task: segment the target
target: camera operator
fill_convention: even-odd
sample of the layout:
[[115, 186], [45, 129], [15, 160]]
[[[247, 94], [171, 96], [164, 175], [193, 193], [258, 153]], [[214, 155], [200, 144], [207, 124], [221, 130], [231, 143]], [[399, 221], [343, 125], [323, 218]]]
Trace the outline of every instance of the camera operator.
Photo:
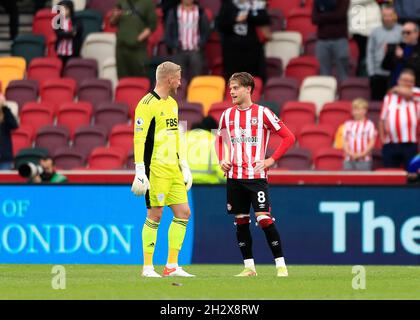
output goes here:
[[11, 111], [5, 104], [5, 98], [0, 92], [0, 170], [9, 170], [12, 168], [13, 156], [11, 135], [11, 131], [18, 128], [18, 123]]
[[[31, 172], [32, 174], [28, 176], [31, 177], [29, 181], [33, 183], [63, 183], [67, 182], [67, 177], [56, 172], [54, 160], [50, 157], [47, 157], [40, 159], [39, 166], [32, 166]], [[32, 168], [36, 168], [35, 170]]]

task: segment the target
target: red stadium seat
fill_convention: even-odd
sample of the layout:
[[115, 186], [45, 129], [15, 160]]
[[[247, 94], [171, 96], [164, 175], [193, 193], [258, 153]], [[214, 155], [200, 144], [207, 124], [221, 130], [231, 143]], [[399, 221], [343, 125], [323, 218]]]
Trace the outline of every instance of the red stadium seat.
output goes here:
[[343, 168], [344, 155], [342, 150], [337, 149], [330, 147], [320, 148], [314, 155], [314, 166], [315, 170], [331, 170], [335, 171], [342, 170]]
[[93, 126], [81, 126], [76, 129], [73, 142], [73, 147], [77, 148], [81, 152], [86, 156], [88, 156], [94, 148], [106, 145], [107, 141], [107, 128], [103, 126], [99, 125]]
[[28, 70], [28, 78], [30, 79], [37, 80], [41, 84], [44, 80], [60, 78], [61, 77], [62, 63], [61, 59], [57, 58], [45, 57], [40, 58], [34, 58], [30, 63]]
[[315, 35], [311, 35], [306, 38], [304, 44], [304, 55], [313, 56], [317, 55], [316, 54], [316, 50], [317, 36]]
[[297, 7], [299, 8], [294, 8], [286, 15], [287, 19], [286, 28], [287, 31], [295, 31], [301, 33], [303, 41], [304, 42], [312, 35], [317, 33], [317, 26], [312, 23], [312, 8], [306, 7], [301, 8]]
[[[36, 101], [38, 97], [38, 91], [39, 89], [37, 81], [24, 79], [25, 80], [12, 80], [8, 85], [6, 89], [6, 100], [15, 101], [18, 105], [20, 111], [24, 104], [31, 101]], [[0, 91], [1, 93], [1, 88]]]
[[303, 126], [306, 124], [315, 124], [316, 120], [316, 107], [314, 103], [309, 102], [289, 101], [283, 107], [281, 114], [281, 118], [286, 125], [287, 126], [291, 125], [296, 127], [298, 131]]
[[220, 38], [219, 34], [215, 31], [211, 33], [209, 38], [205, 46], [205, 54], [206, 60], [210, 69], [211, 69], [213, 65], [213, 61], [218, 61], [217, 58], [222, 58], [222, 50]]
[[319, 74], [320, 66], [319, 62], [315, 56], [302, 56], [291, 59], [288, 64], [285, 71], [285, 77], [291, 77], [297, 79], [300, 86], [305, 78], [310, 76], [314, 76]]
[[224, 75], [223, 62], [223, 58], [221, 57], [215, 57], [217, 58], [213, 59], [210, 65], [210, 74], [213, 75], [223, 76]]
[[69, 129], [70, 137], [72, 140], [76, 129], [77, 128], [82, 125], [89, 125], [91, 122], [91, 118], [93, 110], [92, 105], [88, 102], [80, 102], [66, 102], [60, 105], [58, 110], [57, 119], [57, 124], [60, 125], [65, 126]]
[[301, 148], [306, 148], [310, 150], [312, 155], [316, 154], [316, 151], [323, 147], [331, 147], [333, 143], [334, 133], [335, 133], [333, 127], [329, 125], [321, 125], [307, 124], [301, 128], [297, 137], [298, 143]]
[[299, 92], [299, 85], [297, 80], [293, 78], [278, 77], [268, 79], [264, 89], [264, 100], [269, 101], [274, 101], [279, 105], [279, 109], [278, 114], [281, 114], [281, 110], [285, 102], [290, 101], [294, 101], [298, 100]]
[[270, 26], [272, 31], [274, 32], [279, 31], [283, 31], [285, 26], [285, 18], [282, 11], [276, 8], [268, 8], [267, 11], [270, 18], [271, 24]]
[[89, 0], [87, 4], [87, 8], [90, 9], [92, 9], [101, 12], [103, 16], [108, 12], [115, 7], [116, 1], [117, 0]]
[[129, 114], [132, 119], [134, 117], [135, 109], [140, 100], [150, 89], [150, 81], [148, 78], [136, 77], [129, 77], [125, 78], [121, 78], [118, 83], [115, 93], [115, 101], [124, 103], [129, 106]]
[[104, 102], [111, 102], [113, 97], [113, 93], [112, 82], [108, 79], [86, 79], [79, 84], [78, 93], [78, 99], [82, 101], [90, 102], [95, 111], [99, 105]]
[[63, 71], [63, 77], [69, 78], [73, 78], [79, 86], [85, 79], [93, 79], [97, 78], [98, 74], [98, 64], [96, 59], [82, 58], [71, 58], [66, 64]]
[[369, 101], [371, 96], [369, 78], [351, 77], [342, 81], [339, 86], [338, 91], [340, 100], [347, 100], [351, 101], [357, 98], [362, 98]]
[[42, 35], [47, 39], [52, 36], [55, 36], [55, 32], [52, 26], [52, 21], [56, 15], [56, 13], [52, 12], [51, 8], [46, 8], [37, 11], [33, 19], [32, 28], [32, 33]]
[[182, 102], [180, 105], [179, 112], [178, 110], [179, 121], [186, 121], [187, 123], [187, 130], [191, 130], [191, 128], [193, 124], [201, 122], [203, 118], [203, 106], [199, 103], [192, 103]]
[[50, 155], [54, 154], [55, 150], [61, 147], [68, 145], [70, 136], [68, 128], [63, 126], [54, 126], [48, 125], [40, 128], [37, 133], [35, 140], [35, 147], [39, 148], [43, 148], [47, 149]]
[[98, 147], [93, 149], [88, 159], [88, 163], [89, 169], [94, 170], [114, 170], [123, 169], [126, 157], [126, 153], [125, 153], [124, 149], [117, 147]]
[[72, 147], [61, 147], [54, 151], [53, 158], [57, 169], [70, 170], [86, 166], [86, 156], [80, 151]]
[[112, 147], [119, 147], [123, 149], [127, 155], [129, 151], [133, 150], [133, 132], [134, 134], [133, 125], [131, 124], [116, 124], [112, 129], [109, 136], [109, 145]]
[[111, 24], [110, 20], [113, 13], [113, 10], [109, 10], [104, 16], [104, 24], [103, 31], [105, 32], [116, 33], [118, 29], [118, 27]]
[[18, 128], [12, 131], [11, 138], [12, 140], [13, 156], [16, 156], [19, 152], [22, 149], [26, 148], [30, 148], [32, 145], [34, 135], [34, 131], [33, 127], [28, 125], [22, 124], [20, 124]]
[[277, 166], [282, 168], [286, 168], [290, 170], [310, 170], [312, 165], [312, 159], [310, 150], [304, 148], [294, 147], [286, 152], [277, 162]]
[[72, 102], [74, 98], [76, 90], [76, 83], [74, 79], [68, 78], [62, 78], [58, 79], [51, 80], [53, 79], [46, 80], [42, 83], [40, 89], [40, 93], [41, 101], [46, 101], [54, 103], [55, 107], [55, 112], [59, 111], [58, 110], [58, 106], [65, 102]]
[[279, 58], [271, 57], [267, 57], [266, 60], [266, 69], [267, 79], [275, 77], [281, 77], [283, 73], [283, 67], [282, 60]]
[[270, 0], [268, 3], [268, 8], [275, 8], [281, 10], [286, 17], [288, 16], [291, 10], [297, 8], [301, 6], [302, 1], [300, 0], [286, 0], [288, 1], [282, 0]]
[[200, 5], [207, 9], [209, 9], [215, 16], [219, 11], [221, 3], [221, 0], [200, 0]]
[[95, 110], [94, 114], [95, 124], [105, 126], [109, 132], [115, 124], [123, 124], [127, 123], [129, 119], [128, 110], [128, 105], [121, 103], [112, 102], [101, 102]]
[[225, 110], [231, 106], [232, 106], [231, 102], [229, 101], [222, 101], [224, 102], [213, 103], [210, 108], [209, 111], [208, 115], [212, 117], [218, 122], [219, 122], [220, 118]]
[[24, 105], [20, 113], [20, 120], [21, 124], [31, 126], [36, 133], [40, 127], [48, 125], [52, 125], [54, 121], [54, 106], [50, 103], [46, 102], [42, 103], [33, 102], [29, 102]]
[[351, 102], [347, 101], [337, 101], [324, 104], [320, 112], [319, 119], [319, 124], [326, 124], [331, 125], [334, 129], [335, 132], [341, 124], [348, 120], [352, 120], [351, 107]]
[[55, 48], [57, 39], [55, 34], [50, 36], [46, 39], [47, 49], [47, 56], [50, 57], [57, 57], [56, 46]]

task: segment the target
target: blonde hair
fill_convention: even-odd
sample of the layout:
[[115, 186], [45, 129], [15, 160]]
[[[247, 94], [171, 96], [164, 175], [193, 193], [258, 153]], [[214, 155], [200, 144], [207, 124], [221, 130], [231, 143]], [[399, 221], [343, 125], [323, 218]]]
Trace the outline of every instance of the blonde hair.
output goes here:
[[362, 98], [358, 98], [354, 100], [353, 100], [352, 104], [352, 108], [359, 109], [363, 109], [368, 110], [369, 105], [367, 100], [366, 100]]
[[158, 66], [156, 70], [156, 80], [157, 82], [161, 81], [169, 76], [173, 75], [176, 73], [181, 71], [181, 66], [169, 61], [165, 61], [159, 65]]

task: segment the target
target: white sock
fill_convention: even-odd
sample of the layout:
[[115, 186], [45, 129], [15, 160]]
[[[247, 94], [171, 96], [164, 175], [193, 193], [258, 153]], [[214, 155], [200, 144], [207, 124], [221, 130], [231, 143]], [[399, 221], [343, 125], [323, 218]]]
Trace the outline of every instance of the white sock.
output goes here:
[[172, 269], [173, 268], [177, 268], [178, 266], [178, 264], [176, 263], [174, 264], [166, 264], [166, 267]]
[[254, 259], [245, 259], [244, 262], [245, 268], [249, 268], [255, 271], [255, 268]]
[[276, 268], [280, 267], [284, 267], [286, 266], [285, 262], [284, 257], [279, 257], [281, 258], [276, 258], [275, 260]]
[[143, 270], [154, 270], [154, 269], [153, 265], [144, 265], [143, 268]]

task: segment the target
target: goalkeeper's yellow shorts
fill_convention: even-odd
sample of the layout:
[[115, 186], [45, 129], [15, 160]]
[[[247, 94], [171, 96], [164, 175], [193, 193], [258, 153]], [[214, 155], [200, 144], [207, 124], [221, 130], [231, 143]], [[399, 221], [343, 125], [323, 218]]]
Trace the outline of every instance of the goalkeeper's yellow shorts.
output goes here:
[[146, 204], [147, 208], [153, 207], [166, 206], [177, 204], [181, 204], [188, 203], [188, 200], [186, 188], [183, 177], [181, 172], [179, 171], [176, 176], [172, 178], [168, 178], [158, 177], [151, 172], [149, 177], [150, 187], [149, 191], [146, 194]]

